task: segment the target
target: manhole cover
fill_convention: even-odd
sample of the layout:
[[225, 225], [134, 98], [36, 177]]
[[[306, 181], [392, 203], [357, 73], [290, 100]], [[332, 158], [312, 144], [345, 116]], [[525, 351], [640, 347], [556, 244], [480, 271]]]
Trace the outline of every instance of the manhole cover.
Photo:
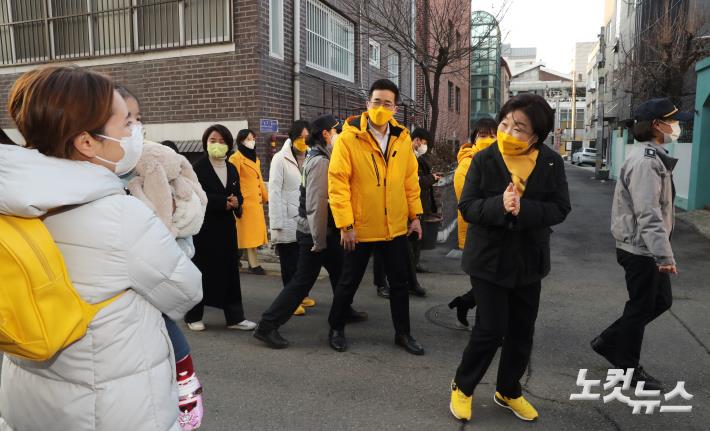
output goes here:
[[475, 319], [475, 308], [468, 311], [468, 319], [470, 326], [468, 327], [463, 326], [457, 319], [456, 314], [456, 309], [449, 309], [448, 304], [440, 304], [442, 305], [437, 305], [429, 309], [425, 314], [427, 320], [436, 325], [454, 330], [470, 331]]

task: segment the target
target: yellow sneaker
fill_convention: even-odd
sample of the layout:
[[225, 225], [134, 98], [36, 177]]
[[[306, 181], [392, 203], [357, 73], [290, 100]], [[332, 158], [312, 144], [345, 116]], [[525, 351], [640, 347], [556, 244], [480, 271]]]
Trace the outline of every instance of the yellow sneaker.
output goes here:
[[509, 409], [520, 419], [526, 421], [533, 421], [537, 419], [539, 415], [536, 409], [522, 396], [515, 399], [502, 396], [499, 392], [496, 392], [494, 398], [495, 403], [502, 407]]
[[312, 307], [316, 305], [316, 301], [313, 299], [309, 297], [305, 297], [302, 302], [301, 305], [304, 307]]
[[466, 396], [452, 380], [451, 387], [451, 393], [450, 410], [454, 417], [460, 420], [469, 421], [472, 416], [472, 396]]
[[297, 316], [302, 316], [306, 314], [306, 312], [304, 308], [300, 305], [299, 305], [292, 315]]

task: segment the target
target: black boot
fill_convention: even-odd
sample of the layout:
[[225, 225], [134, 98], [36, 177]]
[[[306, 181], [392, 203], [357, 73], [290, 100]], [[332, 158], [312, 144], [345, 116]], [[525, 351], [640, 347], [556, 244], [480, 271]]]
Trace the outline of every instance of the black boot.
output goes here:
[[283, 349], [289, 347], [289, 342], [281, 336], [276, 328], [268, 328], [267, 326], [260, 322], [255, 330], [253, 334], [254, 338], [255, 338], [263, 342], [269, 347], [275, 349]]
[[644, 389], [649, 390], [659, 390], [663, 391], [664, 389], [663, 385], [660, 381], [649, 374], [640, 365], [634, 369], [634, 371], [631, 382], [631, 386], [635, 388], [638, 382], [644, 382]]
[[395, 337], [395, 344], [400, 346], [404, 348], [408, 352], [415, 355], [424, 355], [424, 350], [422, 346], [409, 334], [397, 334]]
[[475, 301], [468, 301], [462, 296], [458, 296], [451, 301], [448, 305], [449, 308], [452, 309], [456, 308], [456, 312], [458, 321], [463, 325], [467, 327], [470, 325], [467, 318], [468, 311], [476, 306]]
[[347, 341], [343, 330], [339, 330], [331, 329], [329, 333], [329, 344], [331, 348], [339, 352], [345, 352], [347, 349]]

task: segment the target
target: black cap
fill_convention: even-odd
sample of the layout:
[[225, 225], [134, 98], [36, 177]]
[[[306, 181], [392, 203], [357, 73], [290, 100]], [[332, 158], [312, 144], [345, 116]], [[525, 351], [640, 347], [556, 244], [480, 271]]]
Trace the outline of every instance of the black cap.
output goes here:
[[635, 110], [634, 119], [638, 121], [644, 121], [669, 119], [687, 122], [693, 119], [693, 112], [682, 112], [677, 109], [670, 98], [654, 98], [640, 104]]
[[317, 118], [311, 123], [310, 135], [319, 135], [324, 130], [330, 131], [333, 128], [338, 128], [341, 122], [332, 115], [328, 114], [329, 115], [324, 115]]

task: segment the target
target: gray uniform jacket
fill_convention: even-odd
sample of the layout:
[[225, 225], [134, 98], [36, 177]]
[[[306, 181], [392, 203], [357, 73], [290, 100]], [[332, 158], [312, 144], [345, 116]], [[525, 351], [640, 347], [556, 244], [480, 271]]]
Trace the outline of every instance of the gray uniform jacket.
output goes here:
[[653, 257], [658, 264], [675, 264], [670, 238], [674, 227], [674, 201], [675, 193], [672, 172], [678, 160], [669, 156], [662, 146], [652, 142], [642, 142], [636, 144], [622, 166], [619, 178], [616, 185], [612, 211], [611, 229], [617, 247], [630, 253]]
[[329, 232], [328, 172], [330, 156], [332, 149], [321, 147], [305, 160], [301, 185], [305, 188], [305, 216], [301, 215], [298, 220], [297, 227], [298, 231], [312, 236], [314, 244], [314, 251], [324, 251], [327, 247], [327, 236]]

